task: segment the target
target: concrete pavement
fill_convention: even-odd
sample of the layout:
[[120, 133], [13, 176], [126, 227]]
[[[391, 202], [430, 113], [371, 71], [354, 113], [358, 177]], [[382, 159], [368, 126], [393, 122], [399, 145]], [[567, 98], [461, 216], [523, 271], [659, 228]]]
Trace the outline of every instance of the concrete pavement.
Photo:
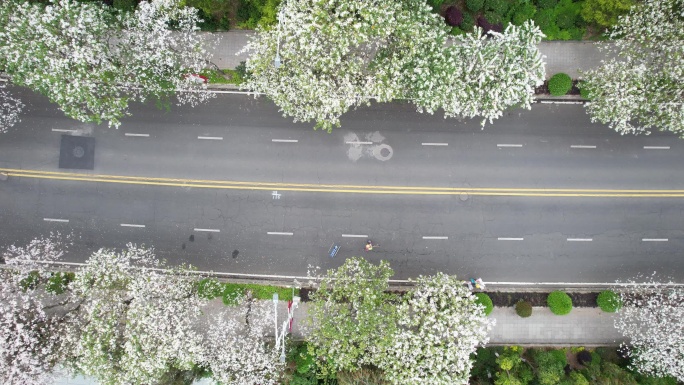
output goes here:
[[[587, 70], [599, 66], [602, 59], [606, 57], [604, 53], [599, 50], [594, 42], [576, 41], [542, 41], [538, 47], [541, 52], [545, 56], [547, 79], [559, 72], [566, 73], [574, 79], [578, 78], [580, 70]], [[249, 55], [244, 53], [236, 55], [256, 32], [245, 30], [232, 31], [215, 33], [219, 40], [218, 44], [210, 50], [213, 52], [212, 62], [222, 69], [231, 69], [236, 67], [241, 61], [245, 61]]]

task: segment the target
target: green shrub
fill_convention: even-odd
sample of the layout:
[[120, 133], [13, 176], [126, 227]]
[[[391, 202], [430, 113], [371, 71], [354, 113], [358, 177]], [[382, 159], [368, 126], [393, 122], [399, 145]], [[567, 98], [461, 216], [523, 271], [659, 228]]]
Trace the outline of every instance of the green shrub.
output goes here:
[[534, 360], [537, 365], [537, 380], [540, 385], [558, 385], [565, 376], [564, 369], [567, 364], [567, 361], [564, 350], [554, 350], [550, 351], [536, 350], [533, 353]]
[[605, 312], [613, 313], [619, 310], [622, 306], [622, 302], [620, 296], [616, 293], [610, 290], [607, 290], [600, 292], [597, 298], [597, 305]]
[[493, 11], [486, 11], [484, 15], [486, 20], [492, 25], [503, 24], [504, 20], [503, 16], [500, 14]]
[[495, 13], [503, 17], [506, 13], [510, 4], [505, 0], [485, 0], [484, 9]]
[[46, 286], [46, 291], [50, 293], [58, 295], [64, 293], [68, 287], [69, 283], [75, 279], [75, 274], [72, 272], [58, 272], [52, 274], [48, 280]]
[[568, 74], [562, 73], [558, 73], [549, 79], [548, 83], [548, 87], [550, 94], [556, 96], [560, 96], [564, 95], [568, 93], [572, 87], [572, 80]]
[[537, 0], [537, 4], [538, 8], [543, 9], [549, 9], [553, 8], [557, 5], [558, 1], [559, 0]]
[[38, 271], [30, 271], [26, 277], [20, 280], [19, 284], [23, 291], [25, 292], [29, 290], [33, 290], [37, 287], [40, 282], [41, 277]]
[[466, 8], [472, 12], [474, 13], [479, 11], [483, 8], [484, 4], [484, 0], [466, 0]]
[[570, 374], [570, 385], [589, 385], [589, 382], [586, 377], [579, 372], [573, 370]]
[[461, 35], [465, 33], [465, 31], [458, 27], [452, 27], [450, 33], [452, 34], [450, 35], [456, 36]]
[[444, 4], [446, 0], [428, 0], [428, 4], [432, 6], [433, 8], [433, 9], [437, 10]]
[[479, 293], [475, 293], [476, 299], [476, 303], [480, 304], [484, 306], [484, 311], [485, 315], [489, 315], [493, 310], [493, 303], [490, 297], [490, 296], [485, 293], [477, 292]]
[[135, 9], [137, 5], [137, 1], [135, 0], [113, 0], [112, 5], [113, 8], [122, 11], [127, 12], [135, 10]]
[[556, 24], [562, 29], [566, 29], [574, 27], [577, 19], [577, 16], [571, 13], [567, 12], [562, 12], [557, 14], [556, 19]]
[[[246, 295], [248, 290], [251, 294], [251, 297], [255, 299], [272, 299], [274, 292], [277, 292], [279, 296], [279, 300], [286, 301], [293, 299], [293, 292], [292, 288], [253, 284], [226, 283], [224, 285], [222, 297], [224, 304], [231, 306], [239, 304], [240, 300]], [[299, 288], [294, 291], [295, 296], [299, 294]]]
[[537, 11], [537, 9], [533, 4], [529, 3], [525, 3], [515, 9], [512, 16], [512, 23], [519, 26], [528, 20], [533, 19]]
[[552, 9], [541, 9], [536, 12], [534, 18], [535, 23], [539, 28], [543, 30], [550, 27], [550, 26], [555, 25], [555, 17], [554, 13]]
[[213, 278], [204, 278], [198, 282], [198, 296], [204, 299], [211, 300], [218, 297], [222, 295], [224, 291], [223, 285], [217, 280]]
[[467, 13], [463, 13], [463, 18], [460, 25], [460, 29], [461, 29], [466, 32], [471, 32], [473, 29], [475, 25], [475, 21], [471, 14]]
[[618, 17], [627, 13], [634, 4], [634, 0], [585, 0], [579, 4], [581, 4], [581, 15], [584, 20], [589, 23], [594, 23], [601, 27], [606, 28], [613, 26], [617, 21]]
[[554, 291], [548, 295], [547, 299], [547, 303], [550, 309], [554, 314], [559, 315], [564, 315], [570, 313], [572, 306], [572, 301], [570, 297], [566, 293], [562, 291]]
[[516, 312], [520, 317], [525, 318], [530, 317], [532, 314], [532, 307], [530, 303], [526, 301], [522, 300], [520, 300], [515, 304], [515, 308]]

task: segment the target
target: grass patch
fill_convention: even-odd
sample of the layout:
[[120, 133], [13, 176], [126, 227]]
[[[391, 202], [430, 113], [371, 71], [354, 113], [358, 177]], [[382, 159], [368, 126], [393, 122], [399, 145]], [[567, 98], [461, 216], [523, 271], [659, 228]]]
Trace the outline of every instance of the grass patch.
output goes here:
[[[228, 306], [236, 306], [247, 293], [247, 291], [251, 291], [252, 298], [265, 300], [272, 299], [274, 292], [278, 292], [279, 300], [284, 301], [292, 300], [293, 296], [293, 292], [292, 288], [273, 286], [267, 285], [251, 284], [225, 283], [222, 297], [224, 304]], [[294, 294], [295, 296], [299, 296], [299, 289], [295, 287]]]

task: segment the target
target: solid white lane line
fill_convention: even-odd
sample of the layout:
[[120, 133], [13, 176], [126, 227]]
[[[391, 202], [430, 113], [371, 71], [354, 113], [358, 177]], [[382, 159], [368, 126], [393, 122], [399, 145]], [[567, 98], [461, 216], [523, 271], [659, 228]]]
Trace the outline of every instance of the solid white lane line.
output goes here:
[[151, 135], [147, 134], [129, 133], [125, 133], [125, 136], [132, 137], [148, 137]]
[[294, 234], [291, 232], [267, 232], [268, 235], [286, 235], [291, 236]]
[[582, 149], [594, 149], [598, 147], [594, 145], [572, 145], [569, 147], [573, 148]]
[[423, 236], [422, 239], [427, 240], [448, 240], [448, 237], [446, 236]]
[[52, 131], [55, 132], [72, 133], [76, 132], [76, 130], [66, 129], [54, 129], [53, 127]]
[[525, 239], [523, 238], [514, 238], [500, 237], [496, 239], [502, 241], [522, 241]]
[[364, 235], [350, 234], [342, 234], [342, 237], [357, 238], [368, 238], [368, 235]]
[[64, 219], [48, 218], [44, 218], [44, 221], [51, 222], [57, 222], [68, 223], [69, 221], [68, 219]]
[[423, 146], [448, 146], [448, 143], [422, 143]]
[[272, 142], [290, 143], [297, 143], [298, 141], [299, 140], [282, 139], [272, 139]]
[[347, 141], [346, 144], [361, 145], [369, 145], [374, 143], [372, 142], [367, 142], [351, 141]]
[[198, 228], [194, 228], [194, 231], [203, 232], [220, 232], [220, 230], [218, 229], [212, 229]]
[[567, 241], [584, 242], [590, 242], [594, 240], [591, 238], [567, 238]]
[[123, 223], [119, 225], [122, 227], [132, 227], [139, 228], [143, 228], [147, 227], [145, 225], [135, 224], [127, 224]]
[[523, 145], [521, 144], [497, 144], [497, 147], [523, 147]]
[[666, 242], [669, 240], [666, 238], [643, 238], [642, 241], [645, 242]]
[[584, 102], [580, 101], [567, 101], [561, 100], [553, 101], [545, 100], [541, 100], [540, 103], [545, 104], [584, 104]]
[[645, 146], [642, 148], [646, 149], [663, 150], [669, 150], [670, 148], [670, 146]]
[[203, 136], [198, 136], [198, 139], [203, 140], [223, 140], [223, 137], [219, 137]]

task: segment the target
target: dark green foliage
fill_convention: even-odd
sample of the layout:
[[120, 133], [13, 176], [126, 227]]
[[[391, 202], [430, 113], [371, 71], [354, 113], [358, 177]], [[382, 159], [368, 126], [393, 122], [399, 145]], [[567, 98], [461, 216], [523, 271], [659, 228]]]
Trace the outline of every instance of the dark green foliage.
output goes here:
[[336, 377], [337, 381], [337, 385], [384, 385], [389, 383], [384, 380], [384, 375], [380, 369], [368, 367], [362, 367], [357, 370], [352, 372], [344, 371], [338, 372]]
[[493, 303], [490, 297], [485, 293], [484, 293], [479, 292], [474, 294], [477, 298], [476, 303], [480, 304], [484, 306], [484, 311], [485, 315], [489, 315], [493, 310]]
[[536, 13], [534, 17], [534, 21], [539, 27], [543, 31], [551, 27], [551, 26], [555, 26], [555, 17], [553, 9], [539, 9]]
[[620, 296], [616, 293], [610, 290], [607, 290], [600, 292], [597, 298], [597, 305], [605, 312], [613, 313], [620, 309], [622, 302]]
[[593, 356], [592, 356], [591, 352], [590, 352], [586, 350], [581, 350], [576, 355], [578, 363], [585, 366], [593, 361], [592, 360]]
[[543, 9], [549, 9], [553, 8], [557, 5], [558, 1], [559, 0], [537, 0], [537, 4], [538, 8]]
[[551, 292], [547, 298], [547, 303], [550, 309], [554, 314], [559, 315], [564, 315], [570, 313], [572, 306], [572, 301], [570, 297], [566, 293], [562, 291], [555, 291]]
[[237, 13], [238, 24], [240, 28], [249, 29], [254, 29], [258, 26], [271, 26], [276, 24], [277, 20], [277, 8], [281, 0], [240, 0], [239, 7]]
[[454, 27], [460, 25], [462, 21], [463, 17], [462, 13], [458, 8], [454, 6], [450, 6], [446, 11], [445, 13], [445, 17], [446, 23], [450, 26]]
[[569, 380], [567, 381], [568, 385], [589, 385], [589, 383], [585, 376], [579, 372], [575, 371], [572, 371], [569, 376]]
[[574, 27], [577, 19], [577, 16], [571, 13], [567, 12], [559, 12], [556, 18], [556, 25], [558, 25], [558, 27], [562, 29], [566, 29]]
[[452, 34], [450, 35], [456, 36], [461, 35], [465, 33], [461, 28], [457, 27], [452, 27], [450, 33]]
[[484, 0], [466, 0], [466, 8], [472, 12], [474, 13], [479, 11], [483, 8], [484, 4]]
[[558, 385], [565, 376], [564, 368], [567, 364], [567, 361], [564, 350], [559, 350], [547, 351], [537, 350], [533, 352], [532, 356], [537, 366], [537, 379], [540, 385]]
[[19, 282], [19, 284], [23, 291], [32, 290], [33, 290], [37, 287], [40, 282], [41, 277], [38, 271], [31, 271], [28, 275]]
[[122, 11], [127, 12], [135, 10], [137, 6], [137, 0], [113, 0], [112, 5], [113, 8]]
[[309, 345], [305, 342], [294, 342], [287, 344], [289, 350], [286, 357], [289, 364], [284, 374], [284, 384], [293, 385], [313, 385], [324, 384], [331, 384], [335, 383], [334, 376], [326, 376], [321, 373], [318, 363], [316, 359], [309, 350]]
[[475, 21], [471, 14], [467, 13], [463, 13], [463, 19], [459, 28], [466, 32], [471, 32], [473, 29], [475, 25]]
[[220, 296], [223, 294], [224, 288], [222, 284], [217, 280], [213, 278], [206, 278], [198, 281], [198, 296], [204, 299], [211, 300]]
[[46, 287], [46, 291], [50, 293], [58, 295], [64, 293], [68, 287], [69, 283], [75, 279], [75, 274], [71, 272], [56, 272], [51, 275], [47, 282]]
[[236, 73], [240, 76], [241, 79], [246, 80], [248, 76], [246, 64], [246, 61], [241, 61], [235, 69]]
[[236, 3], [240, 0], [185, 0], [186, 5], [198, 9], [198, 15], [202, 20], [202, 22], [198, 24], [201, 30], [210, 31], [229, 30], [231, 26], [230, 18], [238, 4]]
[[564, 95], [568, 93], [572, 87], [572, 80], [568, 74], [562, 73], [556, 73], [548, 82], [548, 88], [551, 95], [556, 96], [560, 96]]
[[526, 318], [531, 316], [532, 314], [532, 307], [530, 303], [526, 301], [521, 300], [515, 304], [515, 309], [517, 314], [521, 317]]
[[524, 3], [513, 9], [511, 21], [514, 25], [518, 25], [519, 26], [523, 24], [527, 20], [533, 19], [537, 11], [537, 9], [533, 4], [529, 3]]
[[475, 354], [470, 356], [474, 361], [471, 371], [471, 376], [477, 378], [485, 379], [488, 378], [488, 372], [492, 374], [495, 372], [496, 361], [496, 357], [495, 353], [501, 353], [503, 349], [500, 347], [490, 347], [486, 348], [478, 347]]
[[491, 11], [486, 11], [484, 15], [485, 18], [490, 24], [495, 25], [502, 24], [504, 20], [501, 14]]
[[440, 7], [444, 4], [446, 0], [428, 0], [428, 4], [431, 5], [434, 10], [439, 10]]
[[495, 13], [502, 17], [505, 15], [508, 10], [509, 4], [508, 0], [485, 0], [484, 8], [486, 11], [490, 11]]

